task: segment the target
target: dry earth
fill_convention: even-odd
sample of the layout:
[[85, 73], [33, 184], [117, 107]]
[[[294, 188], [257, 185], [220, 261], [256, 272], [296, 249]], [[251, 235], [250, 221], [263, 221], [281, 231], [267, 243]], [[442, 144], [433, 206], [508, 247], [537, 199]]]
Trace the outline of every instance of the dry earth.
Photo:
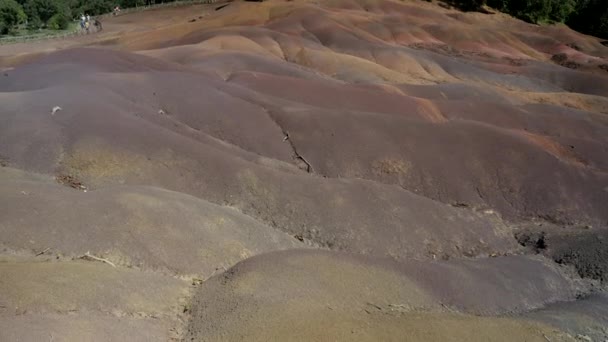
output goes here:
[[68, 39], [0, 46], [0, 341], [170, 341], [606, 341], [608, 337], [608, 60], [608, 49], [598, 39], [579, 34], [563, 26], [533, 26], [501, 14], [464, 13], [422, 1], [362, 0], [266, 1], [176, 7], [105, 18], [103, 32]]

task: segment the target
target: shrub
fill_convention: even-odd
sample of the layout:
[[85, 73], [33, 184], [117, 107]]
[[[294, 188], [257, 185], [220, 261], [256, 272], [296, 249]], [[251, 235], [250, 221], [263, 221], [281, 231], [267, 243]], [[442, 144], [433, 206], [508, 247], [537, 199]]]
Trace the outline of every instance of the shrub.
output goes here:
[[566, 22], [571, 27], [584, 33], [594, 35], [608, 40], [608, 7], [605, 0], [579, 0], [576, 10], [568, 19]]
[[482, 6], [486, 4], [486, 0], [453, 0], [452, 3], [455, 6], [464, 11], [474, 11], [479, 10]]
[[36, 22], [44, 24], [54, 15], [58, 12], [56, 4], [54, 0], [27, 0], [24, 6], [25, 12], [30, 20], [32, 22]]
[[570, 15], [575, 12], [577, 5], [577, 0], [551, 0], [551, 11], [549, 17], [550, 20], [557, 22], [565, 22]]
[[64, 13], [57, 13], [50, 18], [47, 23], [47, 28], [55, 30], [63, 30], [68, 28], [70, 20], [68, 16]]
[[0, 0], [0, 34], [6, 34], [13, 30], [17, 25], [25, 21], [26, 17], [21, 5], [13, 0]]
[[569, 15], [575, 11], [577, 4], [576, 0], [488, 0], [488, 5], [496, 9], [531, 23], [548, 22], [563, 22], [567, 19]]
[[48, 28], [51, 18], [58, 16], [53, 21], [53, 27], [62, 26], [63, 16], [69, 18], [71, 14], [70, 4], [68, 0], [27, 0], [25, 3], [24, 9], [29, 19], [29, 26], [32, 28], [38, 28], [46, 25]]
[[79, 13], [85, 13], [91, 15], [97, 15], [111, 12], [115, 5], [113, 2], [105, 0], [88, 0], [86, 1], [81, 1], [78, 9]]
[[486, 0], [461, 0], [462, 4], [460, 5], [463, 9], [468, 10], [477, 10], [481, 8], [482, 6], [486, 4]]

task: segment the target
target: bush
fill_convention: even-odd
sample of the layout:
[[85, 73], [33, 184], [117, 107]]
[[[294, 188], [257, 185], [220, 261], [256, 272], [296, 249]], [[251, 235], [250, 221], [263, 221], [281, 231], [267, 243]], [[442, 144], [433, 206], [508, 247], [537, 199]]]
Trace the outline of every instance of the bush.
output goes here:
[[584, 33], [594, 35], [608, 40], [608, 7], [606, 4], [605, 0], [579, 0], [579, 2], [575, 12], [570, 16], [566, 22], [568, 25], [577, 30]]
[[29, 17], [27, 21], [27, 25], [28, 29], [38, 29], [43, 26], [43, 24], [39, 17]]
[[13, 30], [17, 25], [25, 21], [26, 17], [21, 5], [13, 0], [0, 0], [0, 34], [6, 34]]
[[58, 15], [58, 17], [53, 20], [53, 24], [56, 28], [63, 21], [62, 16], [71, 17], [70, 0], [27, 0], [25, 3], [24, 9], [29, 19], [29, 26], [32, 28], [38, 28], [46, 25], [48, 27], [52, 18]]
[[488, 0], [488, 5], [500, 11], [505, 12], [525, 21], [532, 23], [547, 22], [563, 22], [567, 19], [569, 15], [575, 11], [577, 4], [576, 0]]
[[456, 0], [455, 3], [456, 6], [465, 11], [472, 11], [479, 10], [482, 6], [486, 4], [486, 0]]
[[552, 0], [551, 5], [551, 10], [550, 14], [549, 19], [555, 22], [565, 22], [571, 14], [575, 12], [577, 5], [577, 0]]
[[532, 23], [536, 23], [547, 20], [551, 11], [551, 0], [509, 0], [507, 10], [508, 13], [525, 21]]
[[64, 30], [68, 28], [70, 21], [69, 17], [64, 13], [58, 13], [51, 17], [47, 23], [47, 28], [55, 30]]
[[499, 11], [503, 12], [507, 12], [509, 3], [509, 0], [487, 0], [487, 5]]
[[453, 6], [454, 6], [463, 11], [475, 11], [481, 9], [482, 6], [486, 4], [486, 0], [447, 0], [446, 2]]
[[115, 6], [114, 2], [109, 1], [105, 0], [89, 0], [85, 1], [80, 1], [78, 5], [78, 9], [75, 14], [81, 13], [85, 13], [91, 15], [97, 15], [111, 12]]
[[606, 39], [608, 39], [608, 7], [607, 0], [446, 0], [463, 10], [468, 11], [478, 10], [485, 4], [495, 9], [531, 23], [536, 23], [547, 22], [551, 23], [558, 22], [564, 22], [574, 29], [584, 33], [589, 34]]
[[124, 8], [141, 6], [145, 5], [147, 1], [145, 0], [120, 0], [119, 2], [122, 8], [123, 7]]
[[58, 12], [58, 9], [55, 0], [27, 0], [24, 6], [25, 12], [32, 22], [38, 22], [44, 24], [54, 15]]

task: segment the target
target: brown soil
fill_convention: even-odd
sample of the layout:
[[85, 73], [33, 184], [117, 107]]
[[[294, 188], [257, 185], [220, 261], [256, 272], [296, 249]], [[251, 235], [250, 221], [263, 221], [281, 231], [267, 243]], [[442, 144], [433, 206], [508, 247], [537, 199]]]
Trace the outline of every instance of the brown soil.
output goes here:
[[[498, 268], [487, 265], [488, 259], [470, 264], [454, 263], [447, 265], [438, 265], [433, 263], [407, 264], [403, 267], [386, 260], [373, 260], [333, 253], [313, 251], [291, 251], [285, 253], [264, 255], [252, 258], [205, 282], [195, 295], [189, 335], [193, 340], [248, 341], [282, 340], [311, 341], [355, 340], [359, 341], [396, 340], [417, 341], [437, 340], [448, 341], [506, 341], [517, 340], [544, 341], [543, 335], [558, 341], [575, 340], [546, 326], [512, 319], [471, 316], [465, 314], [467, 303], [478, 300], [489, 305], [496, 300], [505, 299], [499, 310], [504, 310], [515, 302], [523, 303], [526, 299], [532, 299], [536, 296], [526, 291], [541, 283], [528, 284], [524, 273], [534, 270], [540, 280], [552, 273], [549, 268], [538, 265], [532, 260], [514, 260], [518, 265], [513, 275], [502, 275], [514, 286], [508, 290], [523, 296], [514, 302], [501, 296], [506, 293], [496, 289]], [[455, 305], [446, 305], [444, 295], [451, 292], [452, 283], [466, 292], [472, 285], [478, 291], [460, 297]], [[548, 288], [541, 292], [553, 297], [564, 288], [554, 287], [556, 279], [545, 279]], [[480, 279], [462, 284], [462, 273], [468, 274], [475, 269]]]
[[0, 340], [162, 340], [188, 338], [196, 340], [339, 340], [568, 341], [579, 335], [601, 340], [606, 274], [605, 232], [608, 226], [608, 77], [601, 68], [608, 63], [608, 49], [600, 40], [576, 33], [564, 26], [533, 26], [499, 13], [464, 13], [423, 1], [363, 0], [271, 1], [170, 7], [106, 18], [102, 33], [65, 39], [0, 46], [0, 259], [0, 332]]

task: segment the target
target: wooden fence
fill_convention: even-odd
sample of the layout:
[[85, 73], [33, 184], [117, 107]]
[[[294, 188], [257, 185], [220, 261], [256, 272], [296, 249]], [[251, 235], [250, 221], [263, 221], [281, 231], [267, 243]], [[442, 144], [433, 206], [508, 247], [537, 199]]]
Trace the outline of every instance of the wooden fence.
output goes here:
[[18, 43], [32, 41], [36, 41], [50, 39], [61, 39], [73, 36], [78, 35], [80, 30], [79, 25], [77, 29], [68, 31], [56, 32], [58, 33], [52, 32], [42, 34], [38, 34], [22, 36], [12, 36], [0, 37], [0, 45]]

